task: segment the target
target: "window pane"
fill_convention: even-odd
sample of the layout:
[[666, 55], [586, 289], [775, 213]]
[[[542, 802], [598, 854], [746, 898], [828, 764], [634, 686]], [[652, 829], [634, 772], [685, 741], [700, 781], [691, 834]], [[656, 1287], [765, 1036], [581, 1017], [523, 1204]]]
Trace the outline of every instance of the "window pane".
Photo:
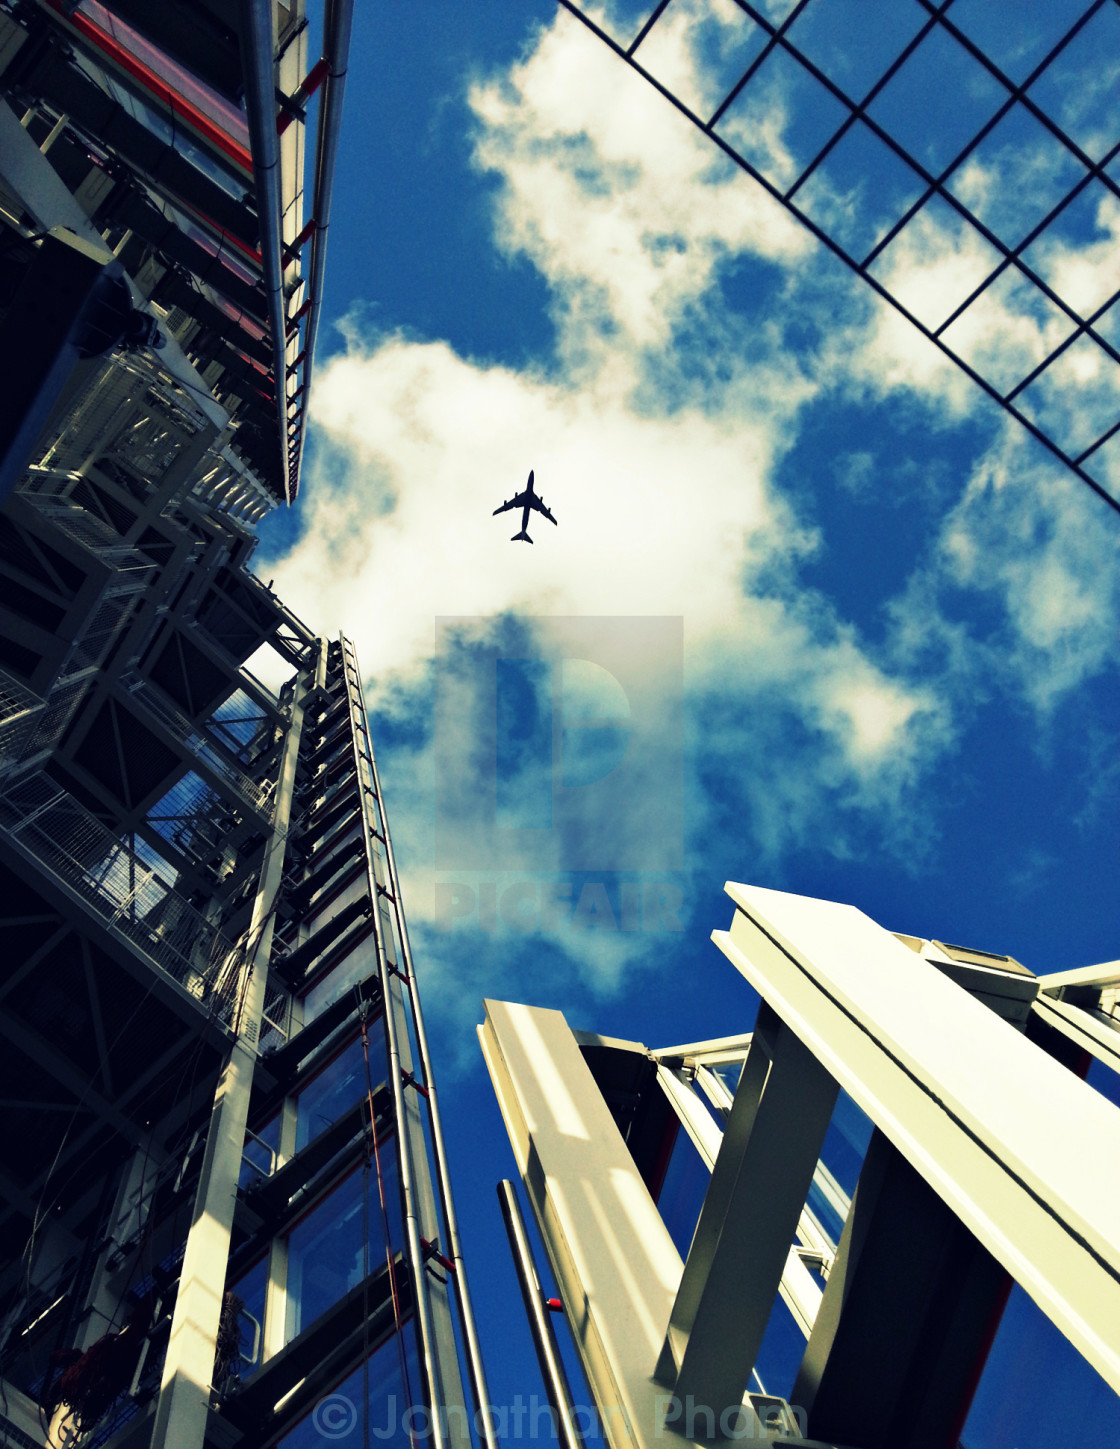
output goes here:
[[[286, 1342], [291, 1340], [385, 1261], [385, 1238], [377, 1172], [372, 1161], [351, 1174], [295, 1227], [288, 1238], [288, 1253]], [[401, 1242], [399, 1193], [395, 1139], [389, 1139], [380, 1146], [380, 1162], [391, 1241], [398, 1246]]]
[[782, 1297], [776, 1295], [750, 1383], [752, 1389], [760, 1387], [762, 1392], [788, 1398], [790, 1394], [805, 1351], [806, 1339]]
[[367, 1080], [364, 1048], [360, 1037], [356, 1038], [300, 1091], [297, 1097], [297, 1121], [296, 1148], [297, 1152], [357, 1102], [366, 1097], [369, 1084], [376, 1088], [387, 1079], [386, 1055], [382, 1024], [379, 1020], [371, 1023], [369, 1034], [369, 1076]]
[[254, 1326], [252, 1320], [263, 1329], [264, 1322], [269, 1260], [267, 1253], [231, 1286], [231, 1291], [242, 1300], [243, 1310], [239, 1320], [241, 1355], [241, 1364], [237, 1376], [244, 1380], [253, 1374], [259, 1366], [260, 1345], [257, 1345], [257, 1362], [254, 1362]]
[[[409, 1432], [411, 1427], [416, 1445], [426, 1442], [426, 1411], [422, 1406], [419, 1368], [412, 1323], [404, 1324], [401, 1333], [381, 1345], [370, 1358], [329, 1394], [324, 1395], [309, 1415], [278, 1443], [277, 1449], [319, 1449], [327, 1442], [342, 1449], [361, 1449], [371, 1442], [393, 1449], [413, 1449]], [[410, 1415], [409, 1404], [414, 1401], [421, 1405]], [[402, 1346], [406, 1372], [402, 1381]]]
[[674, 1242], [683, 1259], [687, 1256], [711, 1178], [707, 1168], [687, 1133], [681, 1128], [678, 1133], [661, 1192], [658, 1197], [658, 1208]]
[[365, 980], [378, 970], [375, 942], [371, 934], [362, 942], [333, 970], [314, 985], [304, 997], [304, 1023], [309, 1024], [349, 988]]
[[238, 1185], [243, 1190], [255, 1182], [268, 1177], [273, 1170], [274, 1154], [279, 1150], [280, 1116], [278, 1112], [254, 1132], [246, 1134]]
[[847, 1094], [840, 1090], [822, 1150], [821, 1158], [848, 1196], [852, 1197], [870, 1140], [873, 1126], [870, 1120]]
[[961, 1437], [962, 1449], [1043, 1449], [1053, 1445], [1106, 1445], [1120, 1443], [1120, 1399], [1018, 1285], [1014, 1285]]

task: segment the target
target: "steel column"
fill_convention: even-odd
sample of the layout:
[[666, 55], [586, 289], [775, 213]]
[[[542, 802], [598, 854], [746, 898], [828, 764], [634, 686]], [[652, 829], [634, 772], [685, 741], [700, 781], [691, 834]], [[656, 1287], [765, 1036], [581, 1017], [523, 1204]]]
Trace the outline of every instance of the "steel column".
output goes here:
[[297, 682], [278, 780], [276, 812], [247, 938], [244, 996], [237, 1039], [218, 1084], [180, 1279], [151, 1443], [152, 1449], [201, 1449], [205, 1439], [216, 1343], [223, 1300], [230, 1240], [255, 1065], [260, 1022], [264, 1008], [274, 921], [274, 905], [283, 874], [288, 827], [306, 697], [311, 687], [304, 676]]

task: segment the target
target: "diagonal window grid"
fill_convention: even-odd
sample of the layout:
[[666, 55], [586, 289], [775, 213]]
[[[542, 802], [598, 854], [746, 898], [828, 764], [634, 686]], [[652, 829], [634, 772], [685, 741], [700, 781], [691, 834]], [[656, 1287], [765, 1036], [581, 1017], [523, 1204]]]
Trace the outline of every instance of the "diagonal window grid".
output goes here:
[[[950, 358], [1111, 506], [1120, 511], [1120, 272], [1112, 263], [1120, 228], [1120, 0], [1052, 0], [1036, 18], [1009, 0], [734, 0], [735, 9], [698, 0], [667, 0], [607, 35], [573, 0], [559, 0]], [[692, 65], [681, 65], [680, 46], [692, 43]], [[859, 25], [859, 45], [844, 47]]]

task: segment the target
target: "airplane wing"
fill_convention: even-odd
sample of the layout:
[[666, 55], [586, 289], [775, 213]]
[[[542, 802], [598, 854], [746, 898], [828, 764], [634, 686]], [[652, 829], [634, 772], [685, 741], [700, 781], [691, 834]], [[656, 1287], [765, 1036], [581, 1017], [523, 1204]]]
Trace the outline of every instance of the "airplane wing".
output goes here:
[[514, 508], [523, 507], [528, 497], [527, 490], [506, 501], [499, 508], [495, 509], [492, 516], [496, 515]]
[[533, 508], [555, 524], [558, 522], [539, 496], [534, 495], [531, 500], [531, 504]]

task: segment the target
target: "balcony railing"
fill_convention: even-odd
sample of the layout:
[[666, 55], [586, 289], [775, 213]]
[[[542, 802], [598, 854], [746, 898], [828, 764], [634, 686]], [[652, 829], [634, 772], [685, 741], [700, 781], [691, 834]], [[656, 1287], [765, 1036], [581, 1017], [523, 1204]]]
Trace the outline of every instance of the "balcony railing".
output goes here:
[[127, 939], [149, 963], [178, 983], [227, 1026], [233, 1024], [242, 953], [125, 841], [121, 841], [76, 800], [41, 772], [12, 782], [0, 795], [0, 826], [19, 849], [79, 897], [107, 928]]
[[199, 729], [169, 700], [135, 673], [122, 676], [122, 684], [134, 701], [148, 714], [185, 745], [210, 773], [217, 776], [237, 793], [265, 821], [271, 820], [274, 804], [275, 782], [270, 780], [261, 782], [254, 779], [237, 765], [205, 732]]

